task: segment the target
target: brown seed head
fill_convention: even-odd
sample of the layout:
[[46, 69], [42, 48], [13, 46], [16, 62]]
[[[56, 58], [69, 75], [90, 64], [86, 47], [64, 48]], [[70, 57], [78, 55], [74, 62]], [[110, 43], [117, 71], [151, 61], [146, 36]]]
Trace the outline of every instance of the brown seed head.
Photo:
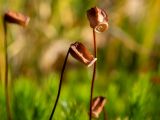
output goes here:
[[90, 26], [97, 32], [103, 32], [108, 29], [108, 17], [107, 13], [103, 10], [97, 7], [94, 7], [90, 9], [87, 11], [87, 16], [90, 23]]
[[4, 14], [4, 18], [5, 22], [17, 24], [25, 27], [26, 26], [28, 25], [30, 18], [27, 16], [23, 15], [23, 14], [11, 11], [9, 11]]
[[98, 59], [93, 57], [93, 56], [82, 43], [78, 42], [74, 42], [76, 43], [71, 44], [70, 49], [70, 51], [69, 51], [72, 56], [79, 61], [83, 63], [89, 67]]
[[92, 117], [97, 118], [98, 118], [103, 109], [106, 102], [106, 98], [101, 96], [97, 96], [99, 97], [94, 98], [92, 102]]

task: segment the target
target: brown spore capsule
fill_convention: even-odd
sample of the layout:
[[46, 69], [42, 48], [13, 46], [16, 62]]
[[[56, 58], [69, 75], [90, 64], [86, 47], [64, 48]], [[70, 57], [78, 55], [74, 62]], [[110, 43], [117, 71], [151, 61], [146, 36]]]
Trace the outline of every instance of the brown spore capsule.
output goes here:
[[70, 52], [71, 56], [72, 56], [77, 60], [81, 62], [89, 67], [98, 59], [93, 57], [93, 56], [83, 44], [79, 42], [74, 42], [76, 43], [71, 44], [70, 48]]
[[107, 13], [103, 10], [97, 7], [94, 7], [90, 9], [87, 11], [87, 16], [90, 23], [91, 28], [92, 28], [97, 32], [103, 32], [108, 29], [108, 17]]
[[25, 27], [26, 26], [28, 25], [30, 18], [27, 16], [23, 15], [23, 14], [11, 11], [9, 11], [5, 13], [4, 16], [4, 21], [10, 23], [17, 24]]
[[98, 118], [103, 109], [106, 102], [106, 98], [101, 96], [99, 96], [95, 98], [92, 100], [92, 114], [91, 112], [92, 116], [92, 117], [97, 118]]

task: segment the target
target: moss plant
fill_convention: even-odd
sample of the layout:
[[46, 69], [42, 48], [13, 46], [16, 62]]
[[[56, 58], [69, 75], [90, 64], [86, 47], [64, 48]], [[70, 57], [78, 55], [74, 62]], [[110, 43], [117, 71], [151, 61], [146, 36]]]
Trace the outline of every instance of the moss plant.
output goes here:
[[[96, 33], [94, 32], [103, 32], [108, 29], [108, 17], [105, 11], [97, 7], [94, 7], [90, 9], [87, 12], [87, 16], [90, 23], [90, 26], [93, 30], [93, 40], [94, 56], [97, 57], [97, 53], [96, 38]], [[89, 119], [91, 120], [92, 112], [92, 99], [93, 95], [94, 83], [96, 75], [96, 63], [95, 61], [93, 69], [93, 73], [91, 85], [90, 101], [90, 106]]]
[[52, 118], [54, 114], [59, 98], [61, 91], [63, 77], [67, 61], [69, 54], [71, 54], [71, 56], [72, 56], [77, 60], [89, 67], [93, 64], [94, 64], [97, 59], [92, 56], [94, 55], [91, 55], [91, 54], [83, 44], [79, 42], [74, 42], [76, 43], [71, 44], [69, 48], [66, 56], [64, 61], [62, 69], [61, 74], [59, 85], [58, 92], [55, 103], [50, 116], [49, 120], [52, 120]]
[[7, 23], [11, 23], [20, 25], [21, 26], [25, 26], [27, 25], [29, 21], [29, 17], [23, 15], [19, 13], [16, 13], [12, 11], [9, 11], [5, 13], [3, 19], [4, 35], [4, 46], [5, 62], [5, 77], [4, 75], [5, 79], [4, 77], [5, 81], [5, 90], [6, 104], [6, 108], [8, 120], [11, 120], [12, 118], [10, 106], [9, 90], [8, 87], [8, 60], [7, 45]]

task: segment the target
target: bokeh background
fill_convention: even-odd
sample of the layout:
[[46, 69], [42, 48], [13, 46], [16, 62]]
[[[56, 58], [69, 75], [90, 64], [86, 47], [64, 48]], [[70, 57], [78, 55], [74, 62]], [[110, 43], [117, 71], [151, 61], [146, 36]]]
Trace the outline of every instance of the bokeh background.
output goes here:
[[[9, 66], [10, 94], [11, 109], [14, 120], [45, 120], [49, 118], [57, 93], [61, 69], [63, 64], [64, 58], [71, 42], [80, 41], [83, 43], [93, 52], [92, 35], [92, 30], [89, 25], [86, 15], [86, 10], [94, 6], [97, 6], [104, 9], [108, 13], [109, 19], [109, 28], [106, 32], [97, 34], [98, 57], [97, 66], [98, 64], [94, 92], [94, 96], [98, 96], [101, 95], [107, 97], [107, 103], [105, 106], [108, 120], [160, 120], [160, 33], [160, 0], [60, 0], [0, 0], [0, 80], [0, 120], [6, 120], [6, 113], [4, 91], [4, 54], [3, 50], [4, 44], [4, 34], [2, 22], [2, 16], [6, 10], [12, 10], [23, 13], [30, 16], [30, 24], [25, 28], [8, 24], [8, 33], [7, 37], [8, 41]], [[88, 119], [89, 102], [90, 92], [90, 86], [92, 74], [92, 67], [88, 68], [76, 61], [71, 57], [69, 57], [66, 70], [60, 99], [56, 110], [54, 120], [84, 120]], [[101, 114], [99, 120], [103, 120], [103, 114]]]

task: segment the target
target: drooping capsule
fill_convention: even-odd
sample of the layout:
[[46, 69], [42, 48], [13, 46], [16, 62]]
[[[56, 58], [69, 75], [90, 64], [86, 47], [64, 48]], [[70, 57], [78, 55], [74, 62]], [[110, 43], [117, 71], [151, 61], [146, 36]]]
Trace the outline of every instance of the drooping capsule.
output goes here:
[[27, 16], [23, 15], [23, 14], [11, 11], [9, 11], [5, 13], [4, 16], [4, 21], [10, 23], [17, 24], [25, 27], [26, 26], [28, 25], [30, 18]]
[[72, 56], [77, 60], [81, 62], [89, 67], [98, 59], [96, 58], [94, 58], [94, 57], [83, 44], [79, 42], [74, 42], [76, 43], [71, 44], [70, 48], [70, 52], [71, 56]]

